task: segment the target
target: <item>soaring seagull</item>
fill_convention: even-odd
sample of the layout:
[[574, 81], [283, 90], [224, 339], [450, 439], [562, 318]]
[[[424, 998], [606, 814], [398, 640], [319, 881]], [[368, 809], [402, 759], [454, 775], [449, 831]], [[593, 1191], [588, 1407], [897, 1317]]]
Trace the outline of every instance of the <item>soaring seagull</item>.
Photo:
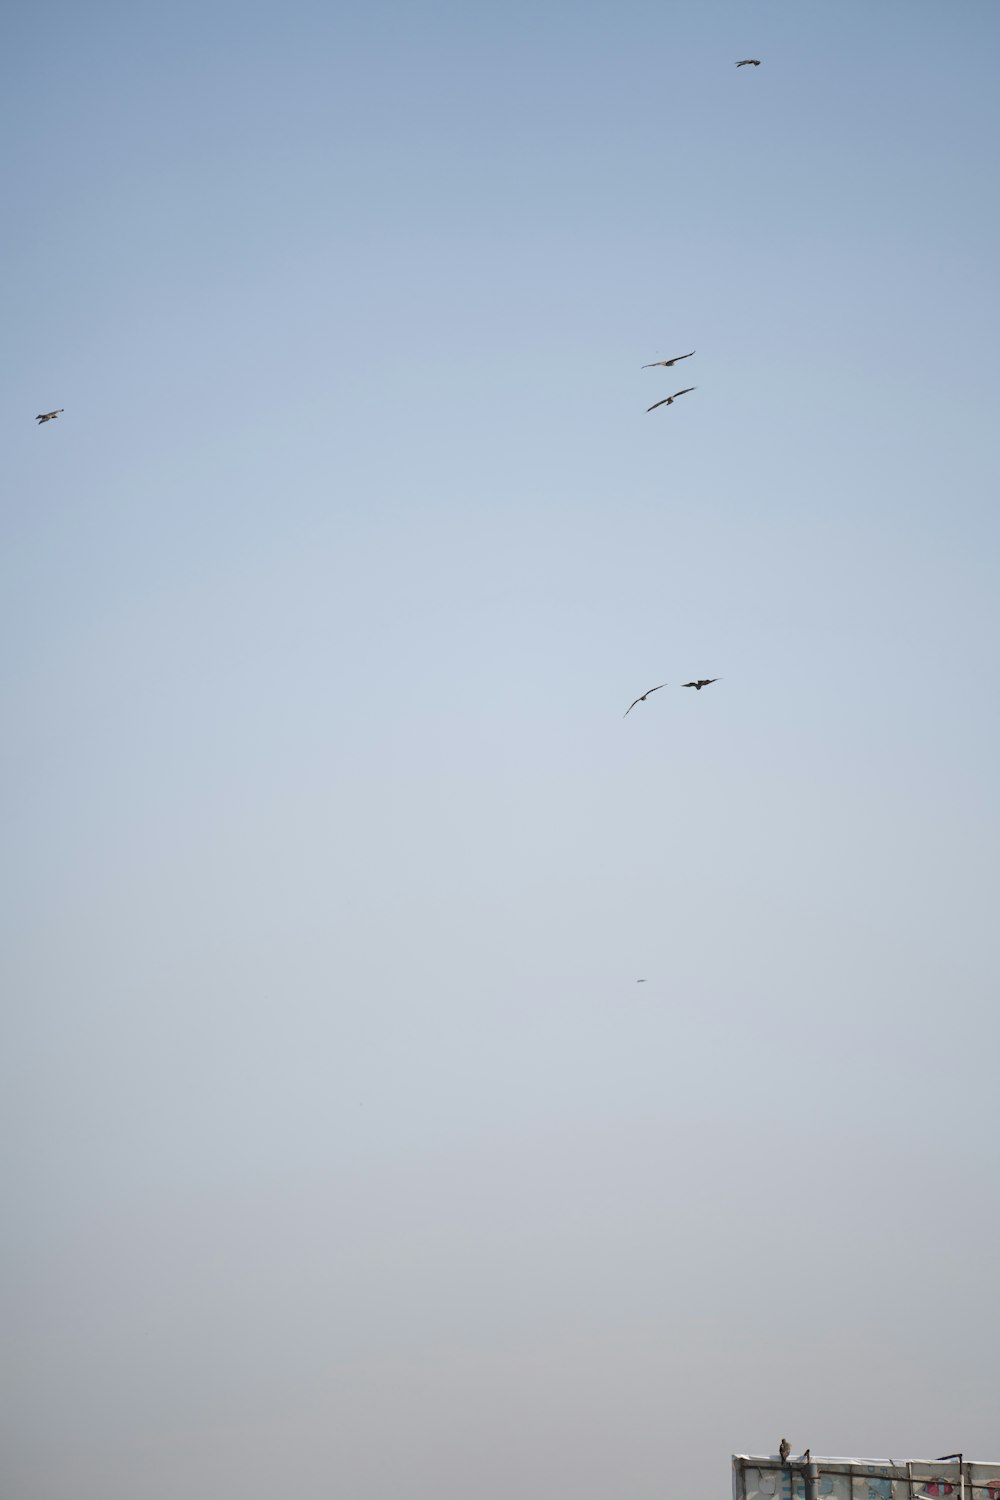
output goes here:
[[651, 693], [658, 690], [668, 684], [664, 683], [651, 688], [635, 700], [630, 705], [623, 717], [627, 717], [629, 712], [639, 703], [645, 701]]
[[669, 405], [678, 397], [697, 388], [692, 387], [690, 388], [685, 388], [655, 403], [647, 409], [647, 413], [665, 404]]
[[738, 61], [735, 65], [738, 67], [742, 67], [747, 65], [760, 66], [760, 60], [751, 58]]
[[782, 1464], [786, 1464], [791, 1451], [790, 1445], [786, 1438], [782, 1438], [779, 1447], [779, 1454]]
[[689, 682], [681, 686], [694, 688], [699, 691], [704, 687], [722, 679], [700, 679], [700, 680]]
[[682, 356], [677, 356], [671, 359], [655, 362], [642, 366], [643, 369], [647, 368], [662, 367], [670, 368], [681, 360], [691, 357], [697, 351], [691, 351], [690, 353]]
[[65, 409], [59, 409], [42, 414], [38, 414], [36, 418], [39, 425], [57, 418]]

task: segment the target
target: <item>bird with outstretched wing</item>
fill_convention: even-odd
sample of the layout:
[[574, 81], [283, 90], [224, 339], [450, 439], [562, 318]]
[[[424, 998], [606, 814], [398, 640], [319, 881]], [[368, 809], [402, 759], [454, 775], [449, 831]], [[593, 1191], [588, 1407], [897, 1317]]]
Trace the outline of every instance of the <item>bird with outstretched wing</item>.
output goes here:
[[704, 687], [722, 679], [701, 679], [699, 680], [682, 684], [682, 686], [694, 688], [699, 691]]
[[738, 68], [749, 65], [758, 66], [760, 65], [760, 60], [750, 58], [739, 61], [735, 64]]
[[680, 396], [696, 389], [693, 387], [689, 388], [685, 388], [655, 403], [647, 409], [647, 413], [663, 405], [667, 405], [671, 404]]
[[631, 703], [623, 716], [626, 717], [638, 703], [645, 701], [651, 693], [659, 690], [668, 684], [664, 683], [651, 688]]
[[645, 365], [641, 367], [642, 369], [660, 367], [670, 368], [680, 361], [693, 356], [696, 351], [692, 351], [684, 356], [677, 356], [670, 359], [654, 362]]
[[58, 409], [42, 414], [38, 414], [36, 418], [39, 425], [57, 418], [62, 413], [64, 409]]

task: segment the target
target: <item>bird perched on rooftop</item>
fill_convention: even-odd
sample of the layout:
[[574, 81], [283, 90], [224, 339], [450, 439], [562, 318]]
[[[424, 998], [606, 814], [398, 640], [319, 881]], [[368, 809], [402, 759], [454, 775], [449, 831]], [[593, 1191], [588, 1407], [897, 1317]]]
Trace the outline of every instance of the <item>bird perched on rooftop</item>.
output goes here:
[[739, 61], [735, 64], [737, 67], [741, 67], [749, 65], [758, 66], [760, 65], [760, 60], [751, 58]]
[[665, 404], [672, 404], [676, 398], [697, 388], [691, 388], [685, 388], [662, 400], [655, 403], [647, 409], [647, 413]]
[[42, 414], [38, 414], [36, 418], [39, 425], [46, 422], [56, 419], [65, 409], [58, 409]]
[[680, 361], [693, 356], [696, 351], [691, 351], [687, 354], [682, 356], [677, 356], [670, 359], [650, 363], [643, 366], [641, 368], [665, 367], [670, 368]]
[[623, 716], [627, 717], [629, 712], [639, 703], [645, 701], [651, 693], [659, 690], [668, 684], [664, 683], [651, 688], [631, 703]]
[[790, 1444], [786, 1438], [782, 1438], [779, 1445], [779, 1454], [782, 1464], [786, 1464], [791, 1451]]
[[681, 686], [694, 688], [699, 691], [704, 687], [722, 679], [700, 679], [700, 680], [689, 682]]

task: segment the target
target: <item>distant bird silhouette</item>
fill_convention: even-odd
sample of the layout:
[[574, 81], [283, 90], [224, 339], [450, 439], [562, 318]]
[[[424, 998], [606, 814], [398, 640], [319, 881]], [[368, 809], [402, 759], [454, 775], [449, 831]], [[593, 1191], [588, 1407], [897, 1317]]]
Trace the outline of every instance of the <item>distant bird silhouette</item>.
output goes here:
[[782, 1438], [779, 1447], [779, 1454], [782, 1464], [786, 1464], [791, 1451], [790, 1444], [786, 1438]]
[[36, 419], [39, 425], [46, 422], [56, 419], [65, 409], [59, 409], [43, 414], [38, 414]]
[[661, 361], [654, 362], [642, 366], [643, 369], [647, 368], [662, 367], [670, 368], [680, 361], [693, 356], [696, 351], [691, 351], [688, 354]]
[[735, 64], [737, 67], [741, 67], [749, 65], [758, 66], [760, 65], [760, 59], [746, 59], [739, 61]]
[[640, 978], [636, 980], [637, 985], [638, 984], [642, 984], [646, 982], [647, 982], [645, 978]]
[[693, 388], [685, 388], [662, 400], [655, 403], [647, 409], [647, 413], [665, 404], [669, 405], [678, 397], [695, 389]]
[[692, 687], [699, 691], [704, 687], [722, 679], [700, 679], [700, 680], [689, 682], [681, 685], [685, 687]]
[[668, 684], [664, 683], [651, 688], [631, 703], [623, 716], [626, 717], [637, 704], [646, 700], [651, 693], [659, 690]]

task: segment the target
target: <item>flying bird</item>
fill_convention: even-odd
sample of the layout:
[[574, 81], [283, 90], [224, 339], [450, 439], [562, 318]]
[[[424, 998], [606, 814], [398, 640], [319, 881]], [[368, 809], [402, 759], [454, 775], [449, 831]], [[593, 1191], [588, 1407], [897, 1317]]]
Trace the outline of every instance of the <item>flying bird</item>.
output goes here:
[[645, 693], [636, 699], [629, 707], [623, 717], [627, 717], [629, 712], [639, 703], [645, 701], [650, 694], [668, 684], [664, 683], [651, 688]]
[[786, 1464], [791, 1451], [790, 1444], [786, 1438], [782, 1438], [779, 1447], [779, 1454], [782, 1464]]
[[646, 982], [647, 982], [645, 978], [640, 978], [636, 980], [637, 985], [638, 984], [642, 984]]
[[691, 357], [697, 351], [692, 351], [684, 356], [677, 356], [670, 359], [651, 363], [640, 367], [644, 368], [664, 367], [669, 368], [673, 366], [678, 362], [684, 359]]
[[682, 395], [697, 388], [692, 387], [690, 388], [685, 388], [662, 400], [655, 403], [647, 409], [647, 413], [665, 404], [672, 404], [675, 399]]
[[760, 66], [760, 60], [751, 58], [738, 61], [735, 65], [738, 67], [742, 67], [747, 65]]
[[704, 687], [722, 679], [700, 679], [700, 680], [689, 682], [681, 685], [685, 687], [692, 687], [699, 691]]
[[38, 414], [36, 418], [39, 425], [54, 419], [64, 411], [64, 409], [59, 409], [42, 414]]

